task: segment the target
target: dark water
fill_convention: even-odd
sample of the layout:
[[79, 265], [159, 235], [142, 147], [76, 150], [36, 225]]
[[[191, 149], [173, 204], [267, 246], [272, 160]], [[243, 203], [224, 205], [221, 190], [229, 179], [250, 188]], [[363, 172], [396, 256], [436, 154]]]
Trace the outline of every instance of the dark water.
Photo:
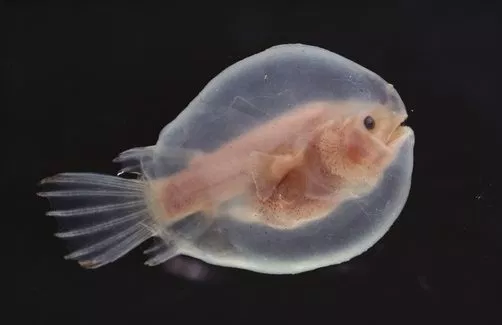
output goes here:
[[[501, 65], [502, 13], [495, 5], [450, 3], [420, 6], [413, 1], [343, 3], [332, 1], [322, 6], [310, 2], [294, 5], [229, 6], [217, 3], [155, 6], [142, 4], [58, 6], [11, 0], [5, 7], [7, 38], [3, 68], [6, 73], [6, 113], [7, 179], [3, 218], [14, 223], [4, 223], [4, 234], [12, 235], [5, 261], [13, 271], [15, 324], [150, 324], [204, 321], [209, 322], [358, 323], [399, 321], [403, 323], [498, 323], [501, 298], [502, 233], [500, 151], [502, 147]], [[386, 236], [366, 253], [344, 264], [294, 276], [270, 276], [237, 270], [209, 267], [204, 281], [193, 281], [167, 273], [163, 267], [149, 268], [142, 265], [144, 257], [139, 249], [111, 265], [91, 272], [61, 258], [67, 252], [63, 243], [51, 235], [57, 230], [55, 219], [44, 216], [49, 204], [34, 195], [38, 179], [62, 171], [91, 171], [113, 173], [118, 169], [110, 161], [117, 153], [131, 147], [154, 144], [162, 127], [179, 113], [213, 76], [234, 62], [274, 45], [294, 42], [316, 45], [340, 54], [376, 72], [396, 87], [409, 110], [409, 122], [416, 134], [414, 178], [409, 200], [402, 214]]]

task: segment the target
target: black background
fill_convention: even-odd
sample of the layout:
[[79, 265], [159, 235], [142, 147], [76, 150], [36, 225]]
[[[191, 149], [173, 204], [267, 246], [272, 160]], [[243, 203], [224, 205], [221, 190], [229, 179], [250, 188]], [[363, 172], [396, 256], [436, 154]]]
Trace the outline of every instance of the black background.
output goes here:
[[[493, 3], [438, 2], [433, 5], [418, 1], [380, 2], [346, 2], [262, 4], [208, 3], [186, 2], [180, 5], [167, 1], [163, 4], [83, 4], [73, 7], [35, 2], [10, 2], [5, 5], [6, 57], [2, 60], [7, 82], [7, 135], [4, 140], [8, 147], [6, 170], [8, 199], [4, 206], [3, 219], [15, 221], [13, 226], [4, 222], [3, 233], [14, 237], [7, 248], [13, 258], [5, 259], [15, 273], [13, 284], [16, 318], [8, 324], [176, 324], [196, 321], [246, 323], [367, 323], [371, 322], [492, 324], [500, 322], [500, 275], [502, 232], [500, 159], [502, 108], [501, 103], [502, 13]], [[76, 263], [64, 260], [65, 244], [51, 235], [57, 230], [55, 219], [43, 216], [49, 203], [35, 196], [37, 180], [61, 171], [88, 171], [115, 173], [118, 167], [110, 161], [116, 154], [128, 148], [154, 144], [162, 127], [174, 118], [218, 72], [237, 61], [277, 44], [296, 42], [320, 46], [356, 61], [395, 85], [410, 112], [408, 123], [416, 132], [414, 177], [410, 197], [402, 214], [384, 238], [364, 254], [344, 264], [294, 276], [273, 276], [211, 266], [211, 276], [205, 281], [192, 281], [166, 273], [162, 267], [152, 268], [143, 266], [144, 257], [139, 248], [111, 265], [94, 271], [82, 270]]]

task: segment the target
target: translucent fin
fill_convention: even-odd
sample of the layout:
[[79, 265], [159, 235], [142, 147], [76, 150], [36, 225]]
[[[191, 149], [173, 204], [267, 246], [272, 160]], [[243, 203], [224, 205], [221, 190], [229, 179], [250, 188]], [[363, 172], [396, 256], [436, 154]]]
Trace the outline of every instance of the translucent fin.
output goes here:
[[133, 179], [124, 179], [119, 177], [92, 173], [62, 173], [42, 180], [40, 184], [45, 188], [38, 194], [49, 199], [53, 209], [46, 214], [56, 217], [62, 230], [55, 235], [66, 240], [72, 251], [66, 258], [78, 261], [81, 266], [88, 268], [96, 268], [112, 262], [123, 256], [149, 238], [156, 235], [158, 227], [149, 214], [145, 198], [146, 193], [145, 182]]
[[134, 148], [124, 151], [117, 156], [113, 161], [122, 164], [122, 169], [116, 174], [119, 176], [125, 173], [130, 173], [140, 175], [142, 172], [142, 161], [145, 161], [145, 157], [152, 157], [154, 153], [155, 146], [150, 146], [146, 147], [140, 147]]
[[301, 155], [299, 154], [294, 156], [290, 155], [272, 155], [255, 151], [250, 154], [250, 170], [256, 189], [258, 198], [263, 201], [267, 200], [273, 193], [280, 182], [290, 171], [301, 163]]
[[162, 146], [158, 151], [156, 155], [156, 159], [158, 160], [158, 164], [176, 165], [180, 168], [184, 168], [189, 164], [193, 163], [194, 159], [203, 156], [204, 152], [200, 150], [174, 147]]
[[152, 180], [168, 176], [187, 167], [195, 158], [203, 156], [204, 152], [199, 150], [179, 147], [165, 146], [160, 144], [155, 146], [141, 147], [133, 148], [120, 153], [113, 161], [122, 165], [122, 169], [118, 172], [118, 176], [125, 174], [134, 174], [138, 176], [144, 176], [147, 180]]
[[176, 248], [173, 243], [166, 242], [166, 241], [161, 239], [157, 239], [154, 245], [153, 245], [148, 249], [144, 251], [144, 254], [149, 255], [149, 259], [145, 263], [146, 265], [151, 266], [155, 266], [161, 264], [165, 262], [173, 257], [178, 255]]
[[261, 120], [268, 117], [270, 115], [264, 110], [260, 109], [242, 97], [240, 96], [236, 96], [230, 105], [231, 108], [235, 110], [245, 114], [251, 116], [256, 119], [260, 119]]
[[[232, 138], [241, 134], [243, 130], [251, 128], [260, 124], [265, 120], [269, 120], [271, 117], [267, 110], [261, 109], [241, 96], [236, 96], [229, 105], [224, 105], [212, 108], [213, 112], [210, 116], [204, 115], [204, 119], [199, 122], [194, 122], [194, 127], [190, 131], [191, 138], [198, 139], [211, 138], [211, 142], [215, 142], [214, 136], [223, 136], [220, 140], [222, 143], [227, 142], [229, 138]], [[214, 128], [225, 128], [225, 131], [220, 134], [214, 132]], [[198, 143], [193, 143], [194, 147], [199, 147]]]

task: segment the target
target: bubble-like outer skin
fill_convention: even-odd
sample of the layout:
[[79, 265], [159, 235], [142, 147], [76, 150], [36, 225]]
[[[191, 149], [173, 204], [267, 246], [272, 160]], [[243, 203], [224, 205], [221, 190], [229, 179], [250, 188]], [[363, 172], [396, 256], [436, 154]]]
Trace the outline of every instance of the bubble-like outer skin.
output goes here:
[[[405, 111], [405, 106], [394, 88], [373, 72], [339, 55], [317, 47], [298, 44], [274, 46], [227, 68], [212, 80], [178, 117], [163, 129], [156, 144], [153, 168], [144, 171], [148, 178], [164, 177], [176, 171], [177, 167], [168, 165], [162, 158], [172, 148], [187, 148], [211, 151], [235, 137], [303, 103], [325, 100], [360, 100], [385, 104], [391, 109], [400, 112]], [[227, 218], [217, 218], [211, 223], [200, 215], [191, 216], [165, 231], [175, 240], [179, 254], [188, 255], [216, 265], [240, 268], [271, 274], [290, 274], [303, 272], [347, 261], [369, 249], [387, 232], [401, 212], [409, 194], [413, 165], [414, 134], [407, 139], [393, 163], [385, 172], [383, 180], [368, 196], [345, 202], [325, 218], [292, 230], [278, 230], [259, 224], [250, 224]]]

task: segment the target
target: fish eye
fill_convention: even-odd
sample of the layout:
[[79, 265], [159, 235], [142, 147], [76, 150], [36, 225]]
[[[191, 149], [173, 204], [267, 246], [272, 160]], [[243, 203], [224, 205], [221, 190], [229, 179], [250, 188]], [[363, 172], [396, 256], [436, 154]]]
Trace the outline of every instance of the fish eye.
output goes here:
[[375, 120], [370, 116], [366, 116], [364, 120], [364, 125], [366, 128], [366, 129], [370, 130], [374, 129], [375, 125]]

